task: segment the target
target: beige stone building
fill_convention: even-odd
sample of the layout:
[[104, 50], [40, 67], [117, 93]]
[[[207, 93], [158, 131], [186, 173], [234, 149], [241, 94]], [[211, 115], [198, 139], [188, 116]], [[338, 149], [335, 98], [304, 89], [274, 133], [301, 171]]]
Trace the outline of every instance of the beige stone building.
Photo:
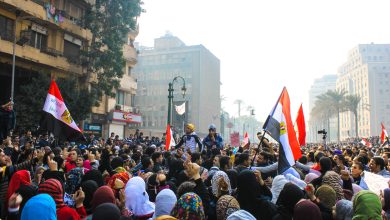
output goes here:
[[[338, 70], [338, 78], [336, 86], [337, 90], [344, 90], [349, 94], [357, 94], [362, 98], [358, 109], [358, 133], [360, 137], [379, 136], [381, 131], [380, 123], [382, 122], [386, 125], [390, 126], [390, 44], [375, 44], [360, 44], [349, 52], [347, 60]], [[344, 112], [340, 114], [340, 136], [341, 140], [351, 137], [355, 137], [355, 125], [353, 112]]]

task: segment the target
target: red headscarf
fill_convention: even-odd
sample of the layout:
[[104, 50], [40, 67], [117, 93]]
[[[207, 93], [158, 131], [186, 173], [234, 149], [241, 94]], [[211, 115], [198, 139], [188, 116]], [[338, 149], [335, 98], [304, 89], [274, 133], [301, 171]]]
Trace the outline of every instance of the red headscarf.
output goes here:
[[92, 210], [93, 210], [98, 206], [101, 204], [106, 203], [111, 203], [115, 204], [116, 199], [113, 191], [109, 186], [101, 186], [94, 192], [93, 197], [91, 201]]
[[39, 194], [44, 193], [48, 194], [54, 199], [57, 208], [61, 208], [65, 206], [64, 201], [64, 193], [63, 188], [61, 182], [56, 179], [49, 179], [42, 183], [40, 184], [38, 188], [38, 192]]
[[26, 186], [31, 185], [31, 180], [29, 172], [26, 170], [20, 170], [13, 174], [13, 175], [9, 184], [9, 187], [7, 193], [6, 202], [7, 206], [5, 207], [8, 207], [8, 202], [10, 197], [19, 189], [21, 185], [25, 185]]

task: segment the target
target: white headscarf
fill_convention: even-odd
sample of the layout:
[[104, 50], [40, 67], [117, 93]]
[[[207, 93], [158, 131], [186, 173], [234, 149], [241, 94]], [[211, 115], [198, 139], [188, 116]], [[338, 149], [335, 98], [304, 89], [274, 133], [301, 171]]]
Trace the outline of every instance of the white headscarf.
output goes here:
[[275, 204], [278, 198], [280, 193], [284, 187], [285, 184], [289, 182], [284, 175], [278, 175], [273, 179], [271, 191], [272, 195], [272, 199], [271, 202]]
[[165, 215], [170, 215], [171, 212], [177, 201], [177, 198], [175, 194], [172, 190], [168, 189], [164, 189], [158, 193], [155, 204], [156, 206], [155, 212], [153, 218], [154, 219], [160, 216]]
[[142, 216], [154, 213], [155, 209], [155, 207], [154, 203], [150, 202], [149, 199], [148, 193], [146, 191], [146, 185], [144, 181], [141, 177], [133, 177], [127, 182], [125, 190], [125, 194], [126, 200], [125, 204], [128, 209], [136, 216]]
[[227, 220], [256, 220], [256, 218], [250, 213], [246, 211], [241, 209], [242, 210], [239, 210], [233, 213], [227, 217]]
[[219, 179], [222, 178], [223, 178], [228, 185], [228, 190], [230, 195], [231, 193], [231, 187], [230, 180], [226, 173], [222, 171], [218, 171], [213, 175], [211, 185], [212, 183], [212, 191], [213, 195], [217, 197], [221, 196], [222, 195], [218, 195], [219, 189]]

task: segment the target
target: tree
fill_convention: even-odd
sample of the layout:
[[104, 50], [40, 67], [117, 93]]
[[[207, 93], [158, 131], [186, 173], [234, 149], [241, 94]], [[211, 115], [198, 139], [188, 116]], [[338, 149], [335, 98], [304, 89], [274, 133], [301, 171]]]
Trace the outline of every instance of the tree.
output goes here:
[[[51, 79], [48, 74], [41, 73], [39, 76], [32, 77], [30, 81], [26, 82], [20, 86], [20, 90], [15, 98], [15, 109], [17, 118], [16, 129], [17, 131], [22, 132], [29, 130], [36, 131], [40, 121], [43, 107], [49, 87]], [[62, 96], [74, 120], [79, 123], [88, 117], [94, 102], [90, 97], [90, 93], [88, 89], [79, 83], [79, 79], [75, 77], [70, 77], [66, 78], [58, 78], [56, 81]]]
[[93, 84], [93, 94], [96, 94], [97, 98], [101, 97], [103, 95], [115, 96], [115, 89], [119, 87], [121, 77], [122, 79], [125, 62], [122, 49], [127, 40], [127, 35], [130, 30], [136, 30], [136, 17], [140, 15], [143, 10], [140, 6], [143, 4], [141, 0], [96, 0], [95, 5], [91, 5], [86, 14], [85, 19], [86, 27], [92, 32], [93, 36], [91, 44], [87, 51], [83, 53], [85, 60], [88, 66], [88, 70], [89, 76], [85, 78], [88, 80], [95, 77], [90, 74], [95, 74], [96, 78]]
[[[345, 98], [345, 108], [347, 111], [351, 111], [354, 115], [355, 119], [355, 125], [356, 137], [358, 137], [358, 108], [361, 101], [361, 97], [358, 95], [347, 95]], [[367, 107], [364, 105], [363, 103], [363, 107]]]

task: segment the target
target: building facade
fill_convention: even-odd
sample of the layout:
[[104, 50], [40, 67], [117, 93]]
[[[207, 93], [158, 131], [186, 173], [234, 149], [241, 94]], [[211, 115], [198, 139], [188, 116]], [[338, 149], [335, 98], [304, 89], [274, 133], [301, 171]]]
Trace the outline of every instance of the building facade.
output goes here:
[[[360, 137], [379, 136], [381, 131], [380, 123], [382, 122], [386, 125], [390, 126], [390, 44], [375, 44], [360, 44], [349, 52], [347, 60], [338, 70], [337, 89], [344, 90], [349, 94], [355, 94], [362, 97], [357, 111], [358, 117], [358, 133]], [[356, 136], [354, 115], [350, 112], [344, 112], [340, 114], [340, 127], [341, 131], [340, 136], [342, 140], [347, 138]]]
[[[186, 89], [186, 96], [183, 98], [181, 89], [183, 85], [181, 79], [174, 83], [174, 94], [173, 103], [182, 103], [186, 101], [188, 110], [186, 121], [192, 123], [196, 126], [197, 133], [204, 135], [208, 132], [208, 126], [212, 123], [216, 125], [219, 130], [220, 126], [220, 111], [221, 107], [220, 96], [220, 60], [202, 45], [187, 46], [177, 37], [168, 34], [154, 40], [154, 48], [140, 48], [140, 52], [138, 58], [138, 63], [134, 70], [134, 75], [138, 82], [136, 101], [136, 107], [143, 113], [143, 122], [141, 128], [146, 135], [160, 135], [165, 132], [167, 122], [168, 102], [168, 84], [177, 76], [184, 77]], [[175, 129], [182, 132], [182, 124]]]
[[[330, 119], [329, 124], [326, 122], [315, 121], [309, 118], [308, 124], [308, 128], [307, 142], [315, 142], [317, 143], [322, 141], [322, 136], [318, 134], [318, 130], [326, 129], [328, 132], [328, 136], [327, 141], [337, 141], [337, 119], [334, 117]], [[325, 93], [329, 90], [335, 90], [336, 88], [337, 75], [324, 75], [323, 77], [315, 79], [309, 91], [309, 114], [314, 107], [318, 96]]]
[[[19, 82], [28, 82], [29, 78], [43, 74], [47, 74], [54, 78], [69, 76], [78, 77], [85, 77], [87, 73], [87, 66], [81, 63], [80, 55], [82, 50], [86, 50], [92, 39], [92, 34], [84, 25], [83, 18], [88, 7], [96, 2], [92, 0], [58, 0], [54, 1], [46, 0], [0, 0], [0, 91], [1, 103], [7, 101], [11, 95], [11, 83], [13, 58], [13, 49], [15, 45], [15, 93], [17, 93]], [[131, 75], [131, 70], [136, 63], [137, 55], [133, 43], [139, 31], [129, 30], [128, 44], [124, 45], [124, 56], [127, 62], [124, 68], [125, 73], [118, 91], [117, 99], [103, 97], [99, 108], [94, 108], [91, 118], [87, 120], [83, 127], [87, 133], [94, 133], [99, 136], [107, 136], [110, 131], [119, 132], [120, 128], [110, 125], [117, 123], [122, 125], [124, 135], [126, 125], [140, 122], [140, 117], [135, 114], [136, 122], [128, 119], [120, 121], [117, 117], [131, 118], [134, 109], [130, 108], [137, 88], [136, 82]], [[124, 112], [118, 115], [112, 111]], [[14, 38], [16, 32], [16, 44], [14, 45]], [[81, 127], [83, 122], [79, 122]]]

